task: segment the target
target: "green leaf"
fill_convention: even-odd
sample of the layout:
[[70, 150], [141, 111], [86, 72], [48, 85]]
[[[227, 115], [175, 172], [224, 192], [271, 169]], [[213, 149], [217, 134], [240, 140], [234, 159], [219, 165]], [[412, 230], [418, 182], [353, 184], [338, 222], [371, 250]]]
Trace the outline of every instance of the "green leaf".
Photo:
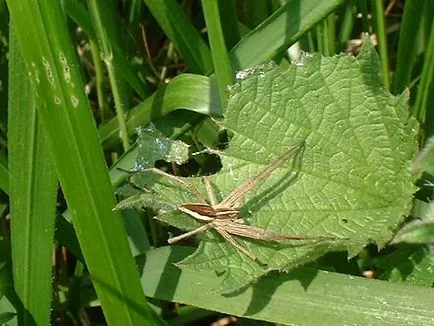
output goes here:
[[422, 285], [431, 287], [431, 286], [434, 281], [434, 265], [430, 251], [430, 250], [427, 246], [421, 245], [423, 246], [410, 246], [400, 247], [390, 254], [379, 258], [376, 267], [385, 270], [377, 277], [380, 279], [396, 282], [408, 282], [414, 284]]
[[[101, 57], [106, 66], [110, 83], [117, 118], [120, 131], [119, 135], [122, 141], [123, 149], [128, 151], [129, 145], [129, 140], [125, 118], [125, 109], [130, 107], [131, 99], [131, 90], [125, 79], [121, 77], [122, 71], [121, 66], [115, 65], [113, 53], [115, 48], [120, 49], [121, 45], [120, 20], [116, 10], [116, 5], [113, 1], [95, 0], [88, 0], [87, 3], [89, 10], [96, 37], [96, 43], [99, 48]], [[105, 23], [106, 20], [110, 21], [110, 24]]]
[[[416, 219], [407, 224], [397, 233], [392, 242], [395, 244], [400, 243], [423, 244], [434, 244], [434, 204], [432, 203], [424, 205], [425, 207], [418, 203], [417, 207], [419, 207], [421, 211], [421, 219]], [[418, 212], [413, 211], [413, 215]]]
[[10, 183], [10, 212], [14, 217], [11, 221], [11, 239], [14, 277], [14, 287], [25, 309], [24, 324], [50, 324], [50, 310], [52, 302], [52, 263], [54, 228], [57, 188], [57, 179], [46, 135], [39, 120], [33, 92], [23, 58], [19, 50], [15, 34], [11, 34], [10, 61], [9, 105], [8, 116], [8, 136]]
[[[420, 82], [417, 89], [417, 94], [413, 112], [414, 116], [423, 123], [427, 122], [427, 126], [425, 129], [428, 135], [431, 135], [433, 131], [432, 123], [430, 122], [431, 118], [430, 107], [432, 107], [432, 93], [434, 70], [434, 24], [431, 24], [431, 28], [427, 46], [424, 55], [424, 59]], [[427, 8], [431, 7], [433, 6], [428, 6], [429, 2], [427, 2]]]
[[424, 10], [425, 2], [419, 1], [407, 1], [404, 5], [403, 15], [402, 18], [398, 45], [396, 69], [394, 73], [394, 93], [402, 92], [409, 83], [412, 72], [415, 57], [415, 53], [417, 48], [416, 44], [418, 39], [417, 35], [420, 25], [424, 20], [423, 16], [427, 14]]
[[[38, 114], [53, 160], [74, 225], [85, 260], [108, 325], [130, 324], [159, 324], [160, 319], [155, 317], [147, 305], [142, 291], [138, 288], [139, 280], [126, 236], [125, 227], [120, 215], [113, 212], [112, 208], [116, 203], [97, 133], [96, 128], [82, 82], [75, 49], [70, 39], [64, 13], [59, 2], [43, 2], [32, 0], [18, 2], [11, 0], [7, 2], [12, 22], [18, 22], [13, 26], [37, 104]], [[33, 286], [37, 279], [33, 279], [33, 283], [24, 286]], [[35, 207], [27, 203], [31, 208], [33, 213]], [[40, 183], [38, 179], [30, 181]], [[38, 228], [45, 228], [42, 223]], [[51, 282], [48, 278], [43, 282]]]
[[1, 313], [0, 314], [0, 322], [3, 326], [4, 325], [11, 320], [16, 316], [16, 313], [10, 312], [3, 312]]
[[[145, 98], [150, 93], [146, 84], [142, 82], [124, 53], [122, 47], [111, 47], [112, 55], [113, 65], [119, 68], [120, 72], [132, 88], [139, 94], [141, 98]], [[76, 0], [68, 0], [64, 2], [64, 7], [66, 12], [83, 30], [91, 40], [96, 40], [95, 32], [93, 27], [91, 18], [89, 13], [83, 4]], [[110, 27], [110, 25], [105, 25], [106, 27]], [[104, 18], [108, 20], [108, 17]]]
[[[128, 133], [130, 135], [134, 133], [137, 127], [145, 125], [175, 110], [184, 109], [207, 115], [218, 116], [222, 116], [222, 110], [216, 86], [212, 79], [204, 76], [188, 74], [183, 74], [176, 77], [144, 101], [129, 111], [127, 119]], [[106, 149], [118, 141], [120, 132], [117, 119], [114, 118], [100, 128], [100, 139]]]
[[[12, 264], [10, 258], [10, 254], [11, 250], [9, 241], [1, 238], [0, 243], [0, 298], [7, 294], [10, 289], [14, 286], [12, 270]], [[1, 306], [0, 309], [1, 312]]]
[[138, 153], [138, 147], [136, 142], [127, 151], [123, 153], [121, 157], [112, 165], [109, 171], [110, 180], [113, 186], [117, 186], [121, 185], [130, 174], [130, 170], [135, 166]]
[[322, 326], [331, 325], [431, 325], [433, 319], [432, 304], [434, 297], [432, 289], [419, 286], [412, 286], [376, 280], [366, 280], [365, 278], [324, 271], [318, 271], [308, 268], [302, 268], [290, 273], [273, 274], [244, 292], [234, 296], [225, 296], [211, 292], [219, 283], [219, 277], [212, 271], [205, 271], [198, 273], [190, 269], [178, 270], [173, 263], [191, 253], [190, 248], [175, 246], [149, 250], [142, 260], [147, 259], [141, 272], [143, 288], [146, 296], [190, 305], [246, 318], [290, 325], [319, 325], [318, 320]]
[[169, 139], [156, 129], [154, 125], [150, 124], [145, 128], [137, 128], [138, 138], [137, 140], [138, 144], [138, 153], [134, 169], [138, 169], [138, 170], [152, 167], [157, 160], [164, 160], [168, 162], [174, 162], [178, 164], [182, 164], [188, 161], [189, 156], [188, 145], [180, 141]]
[[202, 0], [202, 6], [208, 34], [209, 41], [211, 49], [211, 53], [214, 65], [215, 74], [218, 85], [221, 103], [225, 106], [228, 98], [228, 94], [227, 90], [228, 86], [234, 83], [234, 73], [232, 69], [229, 55], [226, 47], [224, 34], [222, 17], [227, 15], [227, 13], [220, 10], [218, 1]]
[[191, 23], [183, 9], [176, 1], [172, 0], [155, 1], [151, 0], [144, 1], [152, 14], [171, 41], [172, 41], [192, 72], [200, 72], [204, 74], [209, 74], [213, 69], [210, 51], [198, 32]]
[[393, 243], [420, 243], [434, 244], [434, 220], [432, 219], [422, 221], [414, 221], [406, 225], [396, 236], [393, 240]]
[[57, 215], [55, 223], [55, 239], [61, 244], [67, 248], [80, 262], [84, 263], [85, 261], [79, 245], [77, 237], [74, 230], [73, 225], [66, 220], [66, 218], [61, 215]]
[[[177, 265], [199, 271], [213, 269], [222, 273], [220, 291], [227, 293], [240, 289], [274, 270], [287, 271], [314, 260], [329, 251], [346, 249], [354, 257], [368, 242], [375, 242], [381, 247], [392, 238], [392, 232], [408, 212], [415, 189], [412, 176], [408, 171], [408, 163], [416, 149], [417, 122], [408, 115], [406, 104], [408, 93], [395, 97], [384, 90], [378, 75], [378, 59], [371, 43], [367, 43], [363, 51], [356, 59], [343, 55], [327, 58], [316, 55], [307, 56], [303, 64], [291, 65], [284, 63], [279, 66], [269, 64], [238, 73], [239, 81], [233, 88], [224, 125], [234, 134], [229, 147], [222, 157], [223, 170], [209, 178], [220, 201], [243, 182], [251, 178], [272, 161], [303, 141], [305, 145], [298, 158], [283, 165], [246, 197], [240, 212], [246, 223], [273, 232], [298, 235], [349, 238], [345, 241], [290, 241], [275, 243], [247, 240], [236, 237], [238, 242], [267, 265], [261, 265], [248, 258], [212, 231], [208, 231], [197, 251]], [[171, 177], [152, 187], [155, 194], [175, 207], [183, 203], [199, 202], [193, 195]], [[177, 221], [175, 216], [158, 217], [176, 226], [188, 229], [194, 228], [200, 223], [189, 218], [189, 225]], [[206, 198], [206, 193], [198, 180], [191, 181]]]
[[424, 148], [418, 154], [411, 166], [411, 170], [415, 172], [421, 172], [426, 171], [424, 172], [434, 173], [434, 137], [431, 137], [427, 142]]
[[[346, 1], [343, 0], [292, 0], [286, 2], [270, 16], [252, 31], [241, 39], [239, 43], [230, 51], [232, 66], [234, 71], [254, 66], [272, 58], [277, 55], [285, 51], [318, 23], [334, 11]], [[261, 14], [265, 11], [261, 10]]]

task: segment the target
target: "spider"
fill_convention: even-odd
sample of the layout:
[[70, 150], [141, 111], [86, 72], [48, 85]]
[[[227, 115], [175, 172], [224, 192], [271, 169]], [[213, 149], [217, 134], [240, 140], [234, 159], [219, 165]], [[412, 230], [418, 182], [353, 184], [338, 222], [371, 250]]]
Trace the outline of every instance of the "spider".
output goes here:
[[295, 146], [276, 159], [272, 161], [257, 174], [244, 182], [233, 190], [228, 196], [217, 204], [215, 198], [209, 179], [206, 177], [202, 177], [209, 200], [205, 199], [203, 195], [191, 184], [173, 175], [171, 175], [155, 168], [149, 169], [156, 173], [176, 181], [185, 187], [197, 198], [198, 202], [194, 203], [185, 203], [178, 206], [178, 210], [205, 224], [196, 229], [168, 239], [168, 243], [172, 244], [188, 237], [213, 229], [238, 250], [254, 261], [260, 263], [258, 259], [254, 254], [237, 242], [233, 236], [237, 236], [266, 241], [285, 240], [336, 240], [339, 238], [287, 234], [271, 232], [255, 226], [244, 224], [244, 220], [239, 216], [240, 210], [240, 205], [245, 196], [259, 184], [268, 178], [275, 170], [281, 166], [292, 156], [304, 146], [304, 143]]

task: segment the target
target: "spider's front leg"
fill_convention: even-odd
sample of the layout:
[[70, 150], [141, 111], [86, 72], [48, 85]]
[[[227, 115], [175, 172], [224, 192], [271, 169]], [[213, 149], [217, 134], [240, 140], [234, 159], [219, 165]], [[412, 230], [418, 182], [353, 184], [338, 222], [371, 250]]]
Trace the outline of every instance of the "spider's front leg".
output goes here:
[[177, 182], [181, 185], [183, 186], [201, 203], [207, 204], [207, 200], [202, 195], [193, 185], [179, 177], [176, 176], [165, 172], [159, 169], [155, 168], [149, 168], [142, 171], [149, 171], [154, 173], [168, 178]]
[[179, 241], [187, 238], [193, 235], [198, 234], [204, 232], [209, 229], [214, 227], [213, 223], [212, 222], [208, 222], [210, 223], [207, 223], [202, 226], [198, 227], [198, 228], [188, 232], [182, 234], [178, 236], [169, 238], [168, 241], [169, 244], [172, 244]]

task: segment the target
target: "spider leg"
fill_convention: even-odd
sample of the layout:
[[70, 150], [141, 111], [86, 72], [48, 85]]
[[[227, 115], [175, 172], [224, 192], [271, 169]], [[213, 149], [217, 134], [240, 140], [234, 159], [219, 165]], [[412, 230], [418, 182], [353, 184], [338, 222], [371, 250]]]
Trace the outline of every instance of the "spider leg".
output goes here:
[[177, 182], [181, 185], [183, 186], [193, 195], [202, 203], [207, 203], [207, 201], [202, 195], [193, 185], [186, 181], [185, 181], [178, 177], [167, 173], [163, 171], [156, 168], [148, 168], [150, 169], [145, 169], [142, 171], [150, 171], [152, 172], [171, 179]]
[[169, 244], [172, 244], [179, 241], [183, 239], [185, 239], [193, 235], [204, 232], [209, 229], [213, 227], [215, 225], [211, 222], [208, 223], [203, 225], [191, 231], [185, 233], [178, 236], [169, 238], [168, 241]]
[[212, 187], [211, 183], [207, 177], [205, 176], [201, 178], [205, 186], [211, 206], [215, 207], [217, 203], [216, 200]]
[[224, 228], [216, 226], [215, 229], [221, 236], [238, 250], [243, 253], [255, 262], [260, 263], [262, 264], [257, 257], [248, 250], [239, 244]]
[[303, 142], [293, 147], [288, 151], [273, 161], [272, 161], [259, 172], [258, 174], [242, 183], [242, 184], [235, 189], [224, 199], [218, 204], [216, 208], [223, 207], [234, 207], [238, 206], [247, 193], [248, 193], [257, 186], [269, 177], [274, 171], [280, 167], [292, 156], [299, 150], [304, 146], [304, 142]]

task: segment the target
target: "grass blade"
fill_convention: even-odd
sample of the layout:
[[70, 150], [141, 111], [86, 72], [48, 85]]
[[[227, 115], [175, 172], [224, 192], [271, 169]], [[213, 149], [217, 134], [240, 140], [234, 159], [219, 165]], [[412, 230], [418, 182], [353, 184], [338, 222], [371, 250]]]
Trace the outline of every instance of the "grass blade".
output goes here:
[[[163, 87], [151, 96], [130, 111], [127, 119], [128, 133], [129, 135], [133, 134], [138, 126], [142, 126], [163, 116], [174, 110], [185, 109], [208, 115], [221, 116], [222, 110], [216, 88], [208, 77], [188, 74], [184, 74], [176, 77]], [[118, 142], [119, 127], [116, 119], [112, 119], [100, 128], [100, 138], [104, 148], [109, 148]]]
[[224, 107], [228, 97], [227, 86], [234, 84], [234, 76], [231, 65], [229, 56], [226, 48], [224, 35], [221, 24], [219, 6], [217, 2], [213, 0], [202, 0], [202, 4], [207, 27], [211, 50], [214, 66], [216, 78], [217, 80], [221, 103], [222, 103]]
[[251, 28], [254, 28], [263, 22], [276, 8], [275, 8], [279, 4], [273, 4], [273, 1], [255, 0], [249, 0], [251, 1], [246, 1], [242, 3], [243, 8], [242, 9], [245, 14], [244, 20], [246, 25]]
[[223, 31], [226, 48], [229, 49], [236, 45], [239, 41], [241, 37], [241, 31], [242, 27], [238, 20], [237, 12], [237, 8], [235, 2], [231, 0], [221, 0], [217, 2], [219, 7], [219, 12], [224, 13], [224, 15], [220, 17], [221, 21], [221, 27]]
[[327, 18], [327, 26], [328, 30], [327, 33], [328, 37], [327, 42], [328, 40], [329, 55], [336, 54], [336, 15], [333, 11]]
[[[151, 94], [145, 83], [141, 81], [136, 72], [128, 61], [121, 48], [113, 47], [112, 49], [113, 61], [117, 68], [118, 67], [122, 75], [133, 89], [138, 93], [142, 99]], [[78, 25], [82, 27], [84, 31], [92, 42], [96, 42], [96, 36], [89, 13], [83, 5], [82, 3], [75, 0], [66, 0], [64, 3], [66, 12]]]
[[398, 47], [396, 69], [394, 75], [394, 93], [397, 94], [401, 93], [409, 84], [414, 60], [416, 38], [421, 20], [423, 11], [424, 3], [423, 1], [406, 1], [404, 5], [404, 10], [402, 22], [400, 28], [399, 40]]
[[371, 0], [374, 13], [375, 28], [377, 33], [378, 41], [379, 52], [382, 74], [382, 78], [385, 88], [389, 90], [390, 88], [389, 64], [388, 55], [388, 46], [386, 30], [385, 25], [384, 9], [382, 0]]
[[71, 223], [68, 222], [63, 216], [59, 215], [60, 216], [56, 216], [55, 229], [55, 239], [62, 245], [68, 249], [68, 251], [72, 253], [77, 259], [83, 263], [85, 262], [84, 258], [81, 251], [75, 231]]
[[233, 68], [235, 71], [256, 65], [270, 59], [277, 54], [282, 52], [295, 42], [318, 22], [325, 18], [339, 6], [345, 2], [344, 0], [330, 1], [332, 0], [306, 0], [304, 1], [298, 0], [289, 1], [275, 12], [265, 21], [242, 39], [230, 52]]
[[354, 2], [351, 0], [346, 4], [344, 11], [341, 25], [338, 38], [339, 40], [340, 51], [344, 51], [346, 49], [348, 40], [350, 39], [352, 30], [353, 30], [355, 17], [355, 7]]
[[[429, 97], [432, 96], [433, 83], [434, 67], [434, 24], [433, 22], [428, 43], [426, 50], [424, 64], [422, 70], [422, 74], [418, 89], [414, 111], [414, 114], [423, 125], [426, 121], [430, 121], [427, 115], [430, 114], [429, 106]], [[432, 123], [428, 123], [431, 130], [425, 130], [426, 134], [430, 135], [432, 132]]]
[[211, 54], [209, 49], [197, 31], [190, 22], [182, 7], [174, 0], [166, 0], [160, 1], [148, 0], [144, 0], [147, 6], [167, 36], [174, 44], [189, 67], [190, 72], [199, 73], [206, 75], [211, 73], [213, 69]]
[[369, 280], [359, 277], [305, 268], [286, 274], [273, 274], [242, 293], [229, 297], [213, 293], [213, 289], [218, 285], [218, 277], [212, 271], [199, 273], [186, 269], [180, 270], [172, 264], [192, 252], [189, 248], [172, 246], [149, 251], [146, 257], [146, 263], [144, 267], [142, 285], [147, 296], [181, 303], [242, 317], [284, 324], [305, 325], [318, 325], [319, 319], [322, 325], [371, 324], [374, 319], [378, 325], [427, 325], [433, 323], [432, 304], [434, 297], [432, 289], [419, 286], [411, 286], [375, 280]]
[[38, 113], [48, 140], [55, 165], [74, 223], [78, 239], [108, 324], [113, 325], [144, 325], [156, 322], [139, 286], [138, 276], [127, 241], [125, 229], [121, 217], [112, 211], [115, 201], [95, 126], [84, 90], [74, 48], [69, 37], [65, 17], [59, 2], [38, 1], [34, 0], [21, 1], [7, 0], [12, 20], [21, 22], [15, 26], [18, 41], [31, 81], [37, 100]]
[[36, 113], [36, 108], [26, 69], [15, 39], [12, 33], [10, 52], [9, 125], [8, 139], [10, 179], [11, 231], [13, 268], [15, 289], [23, 304], [25, 313], [23, 317], [25, 325], [50, 325], [52, 268], [52, 254], [56, 198], [57, 194], [57, 180], [47, 142]]
[[[120, 36], [119, 32], [120, 28], [119, 23], [119, 18], [115, 9], [115, 5], [113, 1], [87, 0], [96, 36], [97, 42], [100, 46], [101, 55], [107, 69], [116, 110], [118, 123], [120, 130], [119, 137], [121, 138], [124, 151], [128, 150], [130, 145], [125, 118], [125, 110], [130, 107], [130, 90], [124, 78], [121, 77], [121, 70], [118, 66], [114, 65], [113, 54], [113, 49], [121, 48]], [[105, 23], [107, 20], [111, 22], [110, 24]]]

